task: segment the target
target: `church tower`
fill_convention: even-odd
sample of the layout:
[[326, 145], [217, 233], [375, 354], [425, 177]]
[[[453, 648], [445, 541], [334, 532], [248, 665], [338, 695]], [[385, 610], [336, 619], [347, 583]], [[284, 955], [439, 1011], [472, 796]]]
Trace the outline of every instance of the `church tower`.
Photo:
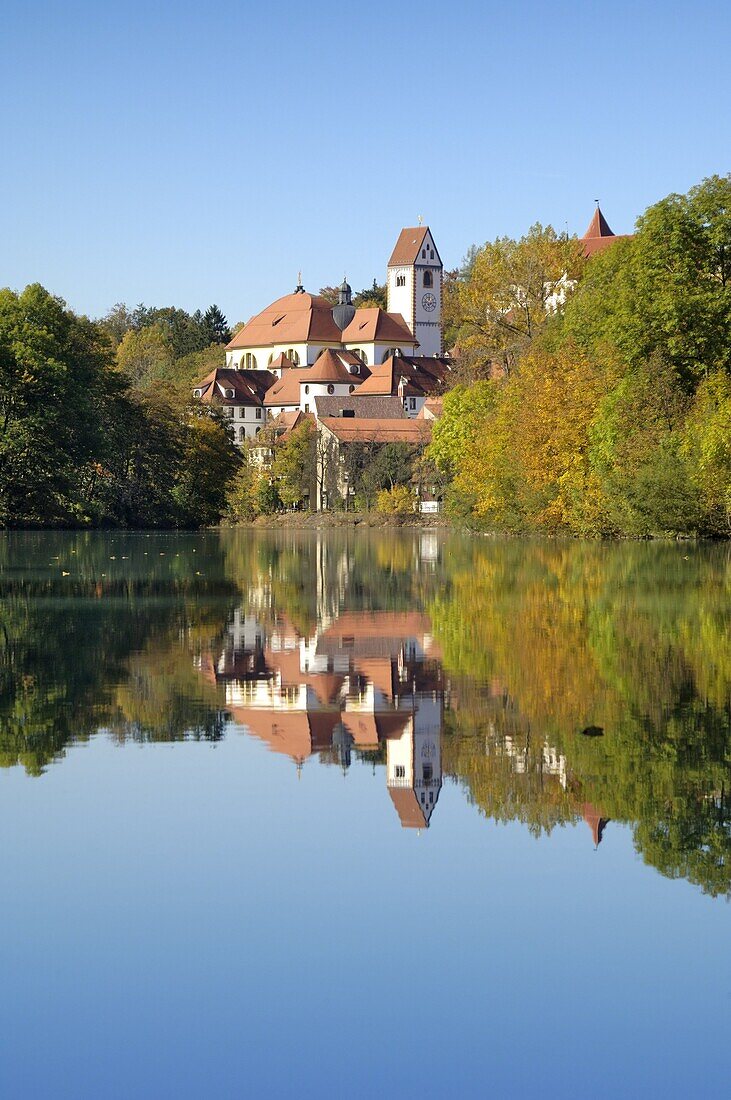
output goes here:
[[419, 343], [415, 354], [429, 356], [442, 355], [442, 281], [443, 267], [429, 227], [421, 225], [415, 228], [406, 228], [402, 230], [388, 264], [387, 277], [387, 312], [401, 314]]

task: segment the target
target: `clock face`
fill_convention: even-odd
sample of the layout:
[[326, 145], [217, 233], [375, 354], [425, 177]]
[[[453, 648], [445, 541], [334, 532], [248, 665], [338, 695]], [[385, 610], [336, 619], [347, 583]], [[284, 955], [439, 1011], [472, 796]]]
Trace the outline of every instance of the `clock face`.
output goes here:
[[432, 293], [425, 293], [422, 298], [422, 305], [425, 311], [432, 312], [436, 308], [437, 302], [435, 295]]

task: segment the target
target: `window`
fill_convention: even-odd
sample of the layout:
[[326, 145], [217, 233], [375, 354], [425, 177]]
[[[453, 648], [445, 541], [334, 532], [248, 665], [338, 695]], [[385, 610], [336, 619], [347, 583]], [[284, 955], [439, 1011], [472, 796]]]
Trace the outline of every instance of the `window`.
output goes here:
[[398, 275], [396, 278], [396, 287], [406, 287], [406, 275]]
[[405, 765], [395, 765], [395, 778], [400, 779], [405, 778]]
[[193, 392], [194, 397], [199, 398], [203, 395], [201, 389], [195, 389]]
[[415, 410], [416, 408], [416, 399], [415, 397], [411, 397], [410, 399], [409, 397], [409, 406], [411, 410]]
[[234, 390], [230, 388], [225, 390], [225, 396], [230, 399], [234, 398]]
[[305, 385], [305, 394], [309, 394], [310, 390], [309, 384]]
[[333, 395], [335, 391], [335, 387], [331, 382], [327, 387], [327, 392], [329, 395]]
[[350, 349], [353, 355], [357, 357], [364, 365], [367, 365], [367, 358], [363, 350], [358, 348], [353, 348], [355, 349]]
[[433, 771], [432, 766], [429, 762], [428, 764], [423, 764], [423, 778], [425, 782], [431, 782], [433, 775]]
[[352, 383], [349, 387], [349, 393], [353, 393], [355, 389], [355, 387]]
[[261, 419], [262, 417], [262, 409], [260, 408], [256, 408], [255, 415], [256, 419]]
[[244, 357], [244, 363], [245, 369], [257, 369], [257, 361], [255, 355], [251, 353], [246, 353]]
[[239, 437], [239, 442], [244, 442], [246, 437], [245, 429], [243, 426], [239, 428], [238, 439]]
[[235, 411], [233, 407], [226, 407], [225, 410], [225, 415], [230, 418], [234, 418], [234, 413]]
[[294, 349], [290, 348], [285, 353], [288, 359], [292, 362], [294, 366], [298, 366], [300, 362], [300, 358], [297, 352]]
[[245, 408], [240, 406], [239, 411], [239, 418], [244, 420], [245, 416]]
[[435, 254], [433, 249], [431, 249], [430, 252], [430, 259], [433, 260], [435, 259]]
[[422, 249], [422, 253], [421, 254], [423, 259], [426, 259], [426, 249]]
[[306, 402], [304, 410], [306, 414], [307, 413], [310, 411], [310, 406], [308, 402], [307, 404]]
[[433, 287], [433, 277], [432, 272], [428, 270], [424, 272], [423, 279], [423, 285], [426, 287]]
[[398, 357], [402, 354], [400, 349], [396, 347], [393, 347], [386, 349], [383, 355], [382, 362], [386, 362], [388, 358], [392, 357]]

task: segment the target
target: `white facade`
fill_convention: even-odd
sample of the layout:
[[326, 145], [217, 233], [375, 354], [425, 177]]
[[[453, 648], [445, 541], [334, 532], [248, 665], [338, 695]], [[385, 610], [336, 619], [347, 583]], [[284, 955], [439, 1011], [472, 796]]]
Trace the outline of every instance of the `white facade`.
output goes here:
[[233, 431], [234, 442], [238, 445], [243, 445], [246, 440], [255, 437], [266, 422], [266, 410], [259, 406], [240, 406], [224, 405], [221, 410], [226, 420], [230, 425]]
[[415, 354], [431, 356], [442, 355], [442, 283], [443, 267], [430, 230], [427, 229], [421, 246], [413, 263], [389, 266], [387, 273], [388, 312], [401, 313], [419, 344]]

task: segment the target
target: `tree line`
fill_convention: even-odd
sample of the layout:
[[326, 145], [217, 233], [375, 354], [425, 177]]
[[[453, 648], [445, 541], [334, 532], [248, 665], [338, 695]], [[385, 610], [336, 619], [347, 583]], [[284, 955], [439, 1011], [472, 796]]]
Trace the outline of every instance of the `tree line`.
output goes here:
[[673, 194], [647, 209], [634, 232], [586, 261], [579, 241], [538, 225], [518, 241], [500, 239], [471, 251], [461, 269], [450, 274], [445, 283], [445, 316], [448, 338], [460, 355], [460, 383], [445, 397], [443, 418], [436, 423], [430, 455], [450, 482], [446, 495], [448, 510], [494, 528], [598, 536], [702, 535], [727, 537], [731, 532], [731, 176], [713, 176], [683, 195]]
[[63, 301], [36, 284], [19, 293], [0, 291], [0, 527], [51, 526], [194, 527], [217, 522], [224, 512], [226, 487], [238, 464], [235, 447], [221, 418], [210, 415], [191, 399], [191, 380], [220, 362], [229, 327], [217, 306], [191, 316], [180, 310], [115, 307], [105, 318], [95, 322], [70, 312]]

